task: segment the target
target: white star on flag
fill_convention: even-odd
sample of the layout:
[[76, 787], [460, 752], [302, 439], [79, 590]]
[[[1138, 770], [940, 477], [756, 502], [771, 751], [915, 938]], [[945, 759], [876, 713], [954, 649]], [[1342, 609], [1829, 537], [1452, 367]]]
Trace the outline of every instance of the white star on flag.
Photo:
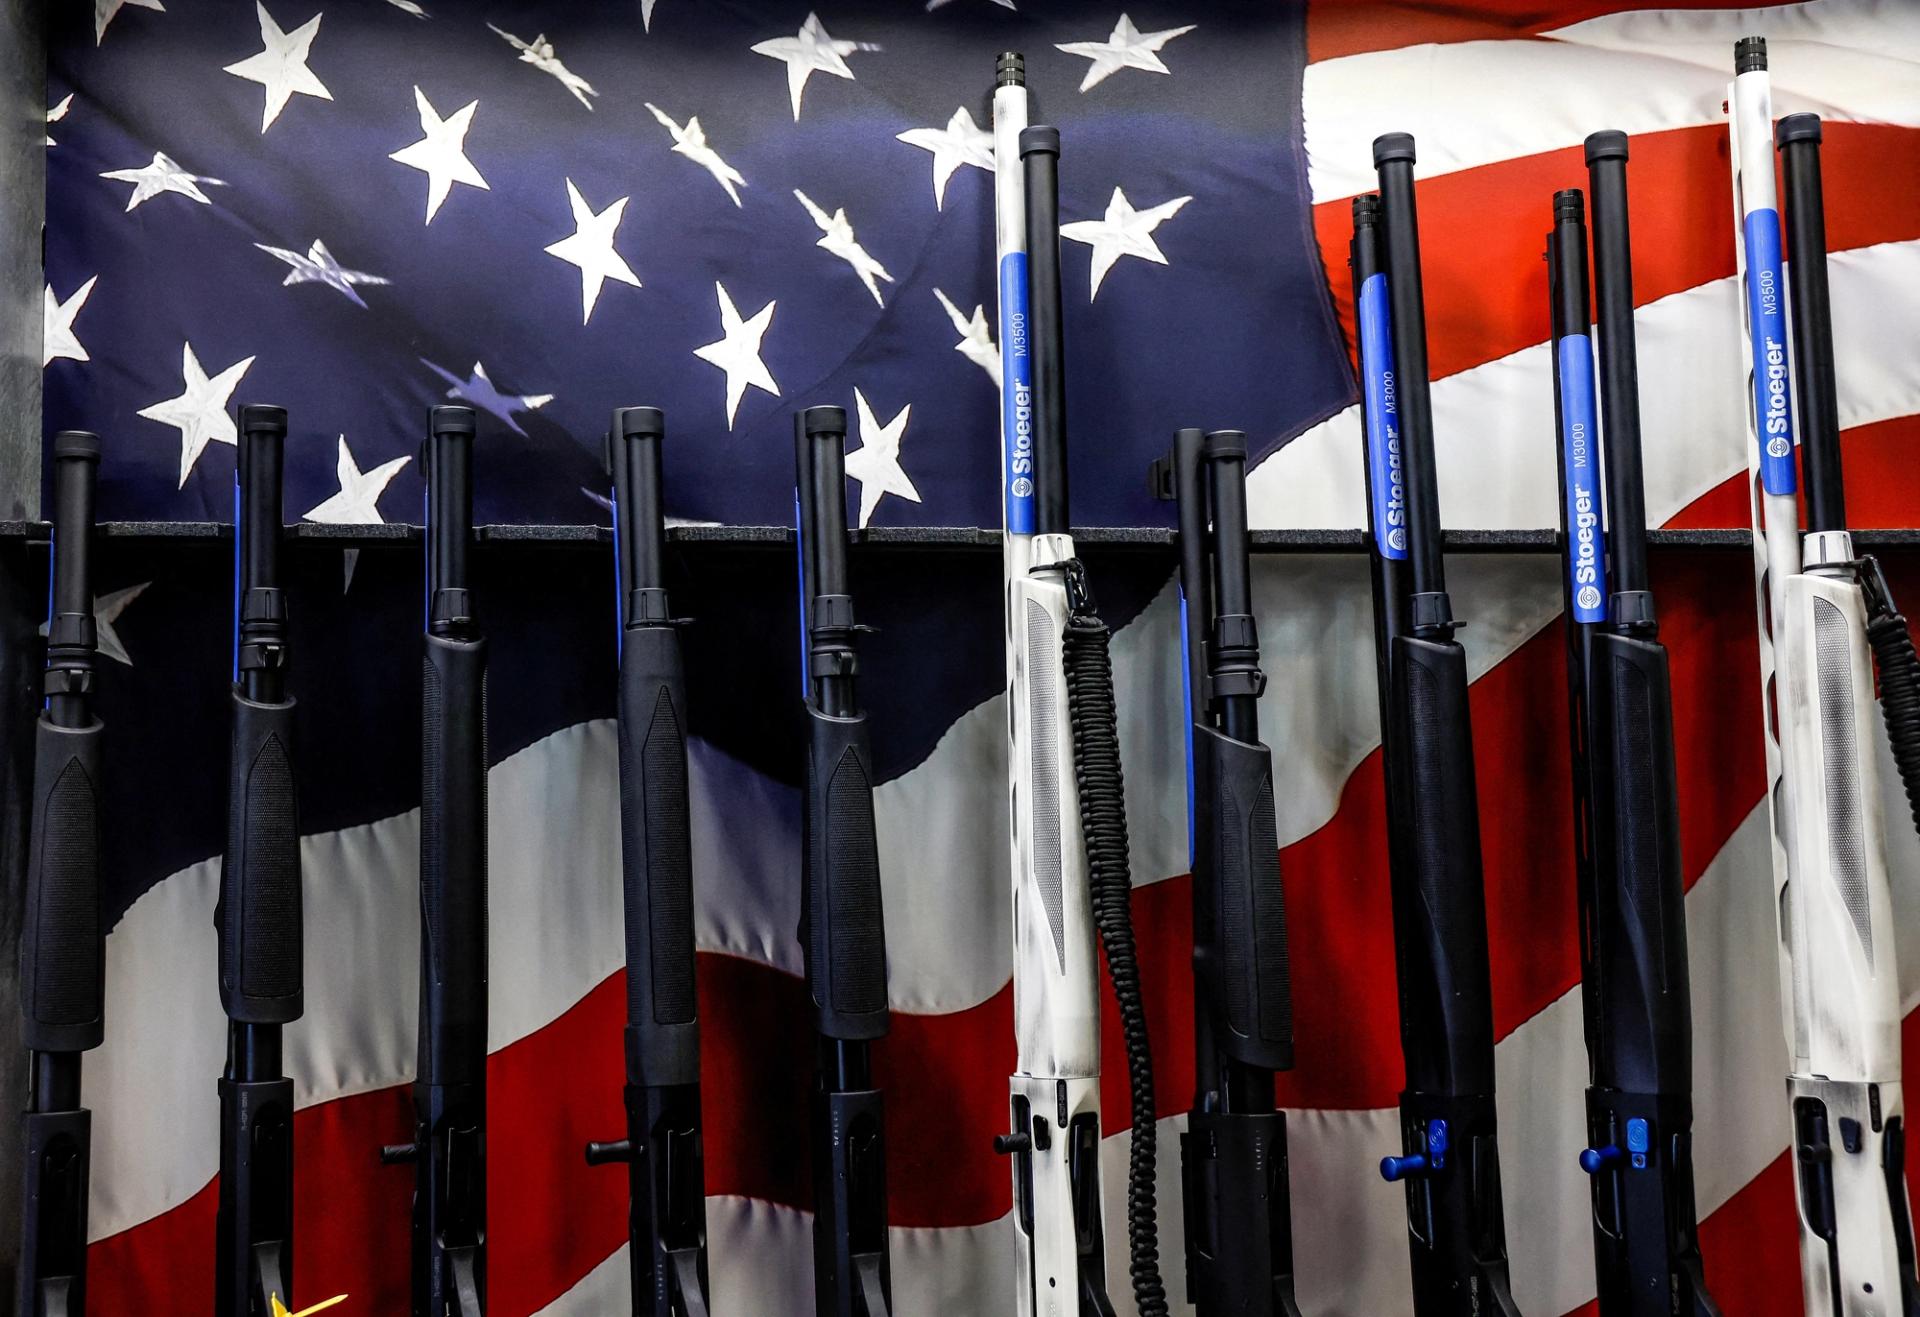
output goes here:
[[209, 378], [188, 341], [183, 348], [183, 393], [140, 410], [137, 415], [180, 430], [182, 448], [179, 483], [181, 488], [210, 441], [237, 445], [236, 423], [228, 408], [231, 395], [255, 358], [249, 356]]
[[1120, 187], [1115, 187], [1103, 220], [1074, 222], [1060, 226], [1061, 237], [1092, 246], [1090, 303], [1096, 295], [1105, 275], [1122, 256], [1132, 256], [1163, 265], [1169, 263], [1151, 235], [1160, 224], [1179, 212], [1193, 198], [1182, 196], [1141, 211], [1136, 211]]
[[464, 380], [429, 360], [421, 358], [422, 363], [452, 386], [445, 393], [448, 398], [464, 400], [496, 417], [516, 433], [523, 436], [525, 432], [513, 413], [537, 410], [553, 400], [553, 394], [523, 395], [503, 394], [495, 387], [482, 363], [476, 361], [468, 378]]
[[225, 180], [188, 173], [164, 153], [156, 152], [150, 164], [137, 169], [124, 169], [102, 172], [101, 178], [135, 184], [124, 209], [129, 212], [146, 201], [166, 193], [177, 193], [204, 205], [210, 205], [210, 199], [198, 185], [226, 186]]
[[336, 470], [340, 488], [337, 492], [304, 514], [304, 520], [326, 524], [380, 524], [385, 521], [377, 506], [378, 499], [394, 477], [412, 459], [404, 456], [387, 461], [366, 472], [361, 471], [342, 434], [339, 438]]
[[94, 0], [94, 12], [96, 31], [96, 46], [102, 43], [106, 29], [122, 7], [129, 4], [136, 7], [164, 13], [164, 7], [160, 0]]
[[90, 356], [75, 334], [74, 321], [98, 281], [97, 275], [84, 282], [64, 303], [57, 299], [50, 285], [45, 285], [43, 323], [43, 369], [53, 361], [62, 358], [85, 362], [90, 360]]
[[[74, 94], [70, 93], [57, 104], [49, 109], [46, 114], [46, 121], [49, 125], [65, 118], [71, 107], [74, 99]], [[50, 147], [57, 146], [56, 142], [49, 133], [45, 139], [45, 146]]]
[[629, 197], [621, 197], [597, 215], [569, 178], [567, 188], [576, 230], [572, 235], [546, 247], [545, 252], [578, 267], [582, 277], [583, 325], [589, 321], [604, 281], [609, 278], [637, 287], [643, 286], [626, 262], [613, 248], [613, 241]]
[[844, 59], [846, 55], [859, 52], [878, 52], [882, 47], [873, 43], [835, 40], [827, 33], [816, 14], [810, 12], [796, 36], [765, 40], [754, 45], [751, 51], [786, 62], [791, 104], [794, 120], [799, 119], [804, 89], [812, 73], [818, 70], [846, 80], [854, 80], [854, 75]]
[[640, 0], [643, 23], [643, 30], [650, 32], [651, 19], [658, 0]]
[[333, 96], [307, 66], [311, 47], [320, 27], [322, 14], [318, 13], [290, 33], [282, 30], [260, 2], [255, 0], [263, 46], [262, 52], [225, 68], [226, 72], [261, 84], [265, 89], [262, 128], [263, 135], [296, 93], [331, 101]]
[[424, 222], [430, 224], [455, 182], [490, 191], [490, 186], [464, 152], [464, 141], [478, 106], [476, 99], [443, 120], [417, 85], [414, 92], [423, 139], [391, 154], [390, 159], [426, 173], [430, 181]]
[[[96, 629], [96, 642], [98, 653], [132, 667], [132, 661], [113, 624], [132, 602], [140, 596], [152, 583], [148, 582], [94, 597], [92, 606]], [[49, 623], [44, 621], [39, 625], [39, 635], [46, 636], [49, 632]]]
[[992, 338], [982, 305], [976, 305], [970, 318], [966, 317], [944, 292], [937, 287], [933, 290], [955, 330], [963, 336], [955, 347], [965, 358], [985, 370], [997, 388], [1002, 384], [1002, 365], [999, 352]]
[[676, 143], [670, 150], [685, 156], [707, 170], [720, 184], [737, 207], [743, 206], [736, 186], [746, 186], [746, 180], [709, 146], [697, 115], [689, 118], [683, 127], [656, 105], [647, 101], [644, 106], [670, 133]]
[[1123, 12], [1107, 40], [1058, 43], [1056, 48], [1066, 53], [1089, 59], [1091, 64], [1078, 90], [1084, 93], [1117, 71], [1128, 68], [1163, 74], [1171, 73], [1156, 53], [1172, 40], [1195, 29], [1192, 24], [1144, 34], [1139, 31], [1128, 16]]
[[795, 189], [794, 194], [807, 210], [824, 236], [815, 244], [850, 264], [879, 305], [885, 305], [875, 279], [893, 282], [893, 276], [859, 244], [843, 209], [838, 209], [830, 216], [800, 190]]
[[388, 3], [417, 18], [425, 19], [429, 16], [423, 8], [412, 0], [387, 0]]
[[306, 254], [264, 244], [254, 244], [256, 248], [273, 256], [292, 267], [283, 281], [283, 288], [305, 283], [321, 283], [337, 291], [364, 309], [367, 305], [355, 289], [356, 285], [390, 285], [391, 279], [341, 267], [322, 241], [315, 238]]
[[596, 97], [600, 94], [583, 78], [572, 72], [558, 56], [554, 44], [541, 32], [530, 43], [488, 22], [487, 27], [520, 52], [519, 61], [527, 63], [555, 78], [590, 112], [593, 107], [588, 97]]
[[944, 129], [922, 128], [897, 133], [897, 140], [931, 152], [933, 186], [937, 208], [943, 208], [944, 192], [949, 178], [960, 166], [967, 165], [991, 172], [994, 164], [992, 134], [977, 125], [970, 111], [964, 106], [955, 110]]
[[694, 349], [696, 356], [722, 369], [726, 375], [728, 423], [731, 431], [743, 393], [750, 384], [779, 398], [781, 391], [760, 357], [761, 341], [770, 325], [777, 302], [770, 301], [750, 318], [743, 321], [723, 285], [716, 282], [723, 336], [719, 341]]
[[911, 403], [904, 407], [883, 426], [877, 420], [862, 392], [856, 388], [855, 395], [859, 436], [862, 446], [845, 454], [845, 475], [860, 485], [859, 528], [865, 528], [882, 497], [890, 493], [916, 503], [922, 501], [917, 489], [900, 464], [900, 444], [911, 413]]

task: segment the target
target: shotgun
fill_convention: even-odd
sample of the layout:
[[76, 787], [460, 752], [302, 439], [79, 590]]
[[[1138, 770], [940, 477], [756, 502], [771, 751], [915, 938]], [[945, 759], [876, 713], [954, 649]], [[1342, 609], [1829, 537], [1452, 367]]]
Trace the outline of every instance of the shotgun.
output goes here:
[[[1785, 1020], [1792, 1061], [1788, 1081], [1806, 1313], [1811, 1317], [1918, 1312], [1913, 1233], [1905, 1181], [1899, 990], [1878, 767], [1871, 715], [1877, 652], [1887, 728], [1910, 804], [1920, 799], [1920, 679], [1911, 642], [1874, 559], [1857, 557], [1845, 525], [1816, 117], [1794, 114], [1778, 125], [1788, 184], [1791, 286], [1784, 279], [1774, 166], [1772, 113], [1765, 41], [1754, 36], [1737, 42], [1729, 97], [1737, 252], [1745, 295], [1741, 327], [1750, 355], [1749, 445], [1762, 680], [1772, 716], [1764, 720]], [[1793, 385], [1801, 392], [1801, 472], [1794, 470]], [[1797, 474], [1806, 477], [1807, 534], [1798, 525]]]
[[1355, 273], [1359, 298], [1385, 314], [1392, 361], [1366, 360], [1370, 330], [1362, 329], [1363, 369], [1369, 392], [1391, 396], [1393, 421], [1368, 443], [1384, 447], [1396, 441], [1405, 495], [1407, 573], [1393, 573], [1401, 598], [1375, 596], [1388, 605], [1376, 612], [1376, 639], [1384, 642], [1383, 752], [1389, 803], [1389, 855], [1406, 1090], [1401, 1094], [1402, 1154], [1382, 1159], [1382, 1178], [1405, 1185], [1415, 1311], [1422, 1317], [1516, 1314], [1509, 1281], [1498, 1161], [1490, 971], [1466, 664], [1444, 579], [1413, 174], [1415, 140], [1405, 133], [1377, 137], [1373, 149], [1381, 191], [1377, 211], [1356, 206]]
[[[1648, 575], [1626, 181], [1627, 137], [1611, 130], [1590, 135], [1584, 144], [1593, 203], [1593, 288], [1598, 307], [1599, 382], [1604, 428], [1596, 422], [1584, 200], [1577, 189], [1555, 193], [1547, 252], [1562, 488], [1563, 551], [1583, 1007], [1590, 1076], [1587, 1099], [1589, 1144], [1578, 1160], [1591, 1179], [1597, 1293], [1602, 1317], [1720, 1317], [1706, 1284], [1697, 1234], [1693, 1171], [1691, 1010], [1670, 679]], [[1604, 470], [1605, 514], [1595, 475]]]
[[65, 430], [53, 439], [53, 501], [48, 632], [42, 710], [36, 724], [29, 867], [20, 961], [24, 1045], [30, 1050], [31, 1094], [23, 1120], [25, 1177], [17, 1312], [23, 1317], [81, 1317], [85, 1313], [91, 1114], [81, 1103], [82, 1055], [102, 1043], [104, 1024], [104, 955], [100, 910], [100, 788], [104, 757], [104, 725], [93, 711], [96, 643], [90, 558], [100, 441], [94, 434]]
[[1059, 132], [1028, 124], [1023, 59], [1010, 52], [998, 59], [995, 94], [996, 202], [1003, 372], [1002, 460], [1008, 685], [1013, 948], [1017, 1068], [1010, 1081], [1011, 1131], [995, 1138], [995, 1149], [1013, 1160], [1018, 1317], [1110, 1317], [1099, 1168], [1099, 982], [1095, 932], [1105, 950], [1126, 1041], [1133, 1131], [1127, 1192], [1131, 1280], [1141, 1317], [1162, 1317], [1168, 1310], [1159, 1271], [1155, 1191], [1156, 1129], [1151, 1056], [1131, 923], [1127, 834], [1108, 641], [1069, 531], [1058, 212]]
[[808, 407], [795, 416], [796, 500], [803, 696], [807, 721], [807, 760], [800, 940], [818, 1050], [811, 1110], [816, 1308], [819, 1317], [889, 1317], [892, 1299], [887, 1229], [883, 1096], [872, 1078], [871, 1044], [886, 1034], [890, 1021], [881, 887], [874, 819], [867, 719], [856, 694], [858, 625], [848, 585], [844, 455], [846, 420], [844, 408]]
[[414, 1141], [384, 1148], [383, 1161], [415, 1165], [411, 1256], [414, 1317], [481, 1317], [486, 1301], [487, 816], [486, 642], [472, 614], [468, 586], [468, 552], [472, 536], [472, 448], [476, 431], [474, 410], [463, 405], [432, 408], [426, 452], [426, 609], [423, 671], [421, 863], [421, 985]]
[[1176, 500], [1179, 531], [1183, 669], [1187, 716], [1190, 860], [1193, 876], [1196, 1097], [1181, 1143], [1188, 1291], [1200, 1317], [1301, 1317], [1295, 1297], [1286, 1118], [1275, 1106], [1274, 1072], [1292, 1069], [1294, 1059], [1289, 957], [1274, 808], [1271, 752], [1259, 739], [1257, 701], [1265, 686], [1251, 597], [1245, 499], [1246, 437], [1242, 431], [1177, 431], [1171, 455], [1153, 465], [1154, 492]]
[[276, 1317], [276, 1305], [291, 1304], [293, 1286], [294, 1084], [283, 1072], [282, 1030], [303, 1012], [303, 930], [296, 779], [292, 761], [295, 703], [287, 691], [287, 607], [278, 569], [282, 526], [282, 459], [288, 419], [283, 408], [257, 405], [241, 407], [235, 491], [235, 637], [227, 837], [217, 915], [221, 1001], [229, 1020], [227, 1066], [220, 1082], [221, 1162], [216, 1228], [216, 1317]]
[[628, 407], [614, 412], [607, 459], [612, 491], [615, 550], [622, 870], [627, 971], [627, 1025], [624, 1033], [626, 1138], [586, 1146], [590, 1165], [626, 1164], [629, 1175], [629, 1266], [633, 1317], [708, 1317], [709, 1307], [686, 730], [686, 693], [679, 636], [665, 590], [661, 455], [665, 434], [663, 414], [654, 407]]

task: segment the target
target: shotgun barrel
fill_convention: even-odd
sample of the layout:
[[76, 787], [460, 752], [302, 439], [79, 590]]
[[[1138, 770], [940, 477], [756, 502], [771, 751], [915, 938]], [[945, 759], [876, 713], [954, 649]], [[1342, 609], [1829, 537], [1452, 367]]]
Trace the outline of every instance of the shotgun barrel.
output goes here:
[[1275, 1072], [1291, 1069], [1294, 1061], [1289, 957], [1274, 808], [1271, 753], [1259, 738], [1257, 700], [1264, 688], [1252, 602], [1245, 499], [1246, 436], [1240, 431], [1178, 430], [1170, 457], [1155, 464], [1156, 490], [1177, 500], [1190, 804], [1189, 831], [1193, 886], [1196, 1096], [1181, 1144], [1188, 1294], [1201, 1317], [1300, 1317], [1295, 1295], [1286, 1117], [1275, 1106]]
[[627, 407], [614, 412], [607, 456], [612, 489], [615, 550], [622, 879], [626, 950], [627, 1022], [624, 1035], [626, 1138], [586, 1146], [589, 1165], [626, 1164], [629, 1174], [629, 1269], [633, 1317], [708, 1317], [709, 1308], [686, 728], [687, 699], [680, 641], [665, 587], [661, 460], [665, 417], [656, 407]]
[[291, 1304], [293, 1288], [294, 1087], [283, 1071], [282, 1030], [303, 1011], [303, 938], [297, 788], [292, 759], [295, 705], [285, 686], [288, 665], [287, 608], [278, 570], [282, 528], [282, 465], [288, 417], [281, 407], [242, 406], [235, 492], [235, 638], [227, 836], [218, 909], [220, 992], [229, 1023], [227, 1068], [221, 1080], [221, 1175], [216, 1227], [217, 1317], [275, 1317], [275, 1304]]
[[426, 614], [423, 644], [421, 878], [421, 1000], [413, 1143], [385, 1148], [384, 1160], [415, 1165], [411, 1261], [414, 1317], [480, 1317], [486, 1306], [487, 816], [486, 641], [472, 611], [467, 564], [472, 534], [472, 451], [476, 430], [474, 411], [465, 406], [438, 406], [431, 410], [426, 451]]
[[[1870, 1310], [1920, 1314], [1912, 1223], [1905, 1183], [1899, 984], [1872, 709], [1877, 658], [1889, 740], [1911, 802], [1920, 792], [1920, 664], [1876, 562], [1856, 555], [1844, 519], [1816, 118], [1797, 114], [1779, 122], [1778, 143], [1787, 174], [1792, 262], [1783, 270], [1767, 48], [1763, 38], [1748, 36], [1735, 45], [1735, 74], [1729, 93], [1736, 246], [1745, 293], [1741, 324], [1754, 400], [1749, 443], [1763, 692], [1772, 712], [1764, 722], [1783, 991], [1805, 1307], [1808, 1317], [1839, 1317]], [[1809, 527], [1800, 534], [1796, 475], [1805, 481]], [[1794, 385], [1799, 387], [1800, 471], [1795, 470]]]
[[810, 1113], [815, 1202], [814, 1250], [818, 1317], [889, 1317], [892, 1302], [887, 1226], [883, 1096], [872, 1076], [871, 1044], [886, 1034], [890, 1022], [881, 886], [874, 818], [867, 716], [858, 702], [856, 640], [860, 633], [848, 584], [844, 454], [846, 427], [844, 408], [810, 407], [795, 416], [796, 492], [804, 699], [808, 733], [802, 912], [799, 933], [819, 1055]]
[[83, 1317], [86, 1307], [91, 1112], [81, 1104], [82, 1055], [101, 1044], [104, 1034], [104, 967], [99, 872], [104, 726], [94, 711], [96, 643], [90, 558], [100, 440], [87, 432], [63, 431], [53, 441], [53, 500], [48, 629], [42, 710], [36, 723], [28, 879], [21, 943], [22, 1041], [30, 1051], [31, 1091], [23, 1123], [24, 1180], [17, 1311], [25, 1317]]
[[[1593, 207], [1593, 284], [1598, 308], [1601, 427], [1595, 420], [1583, 198], [1577, 190], [1555, 194], [1549, 263], [1564, 503], [1569, 681], [1573, 710], [1577, 896], [1581, 925], [1583, 1003], [1590, 1074], [1587, 1102], [1589, 1144], [1578, 1160], [1591, 1179], [1598, 1298], [1605, 1317], [1719, 1317], [1707, 1288], [1697, 1234], [1692, 1161], [1691, 1016], [1670, 680], [1648, 576], [1626, 182], [1627, 138], [1620, 132], [1600, 132], [1585, 142]], [[1592, 487], [1595, 470], [1604, 470], [1606, 522]]]
[[1373, 142], [1381, 197], [1377, 231], [1394, 368], [1392, 379], [1406, 502], [1409, 579], [1404, 631], [1391, 637], [1388, 650], [1389, 702], [1383, 740], [1398, 847], [1389, 850], [1406, 1087], [1401, 1096], [1403, 1152], [1382, 1161], [1383, 1177], [1406, 1184], [1415, 1311], [1421, 1316], [1515, 1313], [1508, 1274], [1497, 1147], [1490, 968], [1465, 657], [1444, 578], [1413, 173], [1415, 149], [1411, 135], [1393, 132]]

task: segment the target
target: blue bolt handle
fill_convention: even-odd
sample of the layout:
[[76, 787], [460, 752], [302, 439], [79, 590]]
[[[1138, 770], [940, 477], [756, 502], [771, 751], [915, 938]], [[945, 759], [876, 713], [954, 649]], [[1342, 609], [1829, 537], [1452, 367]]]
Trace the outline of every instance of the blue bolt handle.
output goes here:
[[1428, 1158], [1422, 1153], [1402, 1157], [1388, 1156], [1382, 1158], [1379, 1168], [1381, 1178], [1390, 1183], [1397, 1182], [1410, 1176], [1427, 1173], [1429, 1166]]
[[1587, 1148], [1579, 1154], [1579, 1164], [1582, 1170], [1590, 1175], [1596, 1175], [1622, 1158], [1623, 1150], [1615, 1144], [1600, 1148]]

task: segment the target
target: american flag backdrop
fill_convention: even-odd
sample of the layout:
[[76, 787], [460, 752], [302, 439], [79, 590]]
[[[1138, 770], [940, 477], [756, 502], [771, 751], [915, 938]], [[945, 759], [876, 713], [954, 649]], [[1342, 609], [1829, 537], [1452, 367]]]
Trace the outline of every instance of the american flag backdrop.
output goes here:
[[[1722, 99], [1736, 36], [1769, 35], [1777, 112], [1822, 112], [1844, 451], [1856, 525], [1920, 521], [1920, 6], [1898, 0], [1639, 10], [1607, 0], [1247, 4], [1202, 0], [641, 0], [630, 4], [361, 0], [66, 0], [54, 8], [48, 110], [46, 426], [103, 433], [102, 516], [167, 522], [228, 516], [237, 402], [289, 407], [288, 517], [342, 524], [417, 519], [424, 409], [451, 396], [483, 410], [475, 495], [487, 523], [600, 523], [599, 431], [613, 405], [667, 409], [667, 511], [684, 522], [779, 525], [790, 513], [790, 411], [820, 401], [849, 407], [853, 506], [863, 526], [998, 526], [988, 97], [996, 52], [1025, 50], [1039, 119], [1059, 123], [1075, 522], [1166, 526], [1144, 474], [1176, 425], [1242, 426], [1256, 440], [1249, 503], [1258, 528], [1353, 528], [1364, 519], [1346, 251], [1349, 197], [1370, 187], [1373, 136], [1415, 132], [1443, 514], [1452, 527], [1539, 528], [1556, 522], [1543, 246], [1553, 189], [1584, 184], [1579, 142], [1599, 127], [1628, 130], [1649, 516], [1670, 527], [1745, 526], [1743, 399]], [[492, 642], [492, 1311], [582, 1317], [624, 1310], [625, 1175], [584, 1166], [581, 1144], [618, 1131], [622, 1005], [610, 552], [548, 539], [483, 545], [474, 588]], [[875, 744], [894, 1030], [876, 1052], [887, 1099], [896, 1309], [908, 1317], [1012, 1310], [1008, 1170], [994, 1154], [1012, 1058], [998, 556], [868, 546], [853, 554]], [[228, 549], [156, 535], [108, 539], [101, 556], [102, 712], [111, 730], [107, 1043], [87, 1059], [95, 1121], [93, 1310], [201, 1317], [209, 1309], [221, 1017], [212, 922], [225, 803]], [[300, 539], [290, 553], [308, 920], [307, 1013], [286, 1041], [299, 1092], [300, 1294], [380, 1316], [405, 1311], [407, 1174], [375, 1160], [408, 1127], [416, 974], [418, 548]], [[790, 556], [779, 545], [683, 543], [668, 581], [687, 628], [710, 1225], [716, 1313], [798, 1317], [812, 1310], [804, 1098], [810, 1057], [798, 951], [800, 734]], [[1263, 555], [1255, 573], [1294, 960], [1299, 1067], [1286, 1078], [1302, 1307], [1348, 1317], [1408, 1312], [1403, 1196], [1372, 1169], [1397, 1143], [1399, 1063], [1366, 566], [1356, 554]], [[1799, 1312], [1748, 553], [1665, 548], [1653, 563], [1674, 680], [1695, 1014], [1697, 1174], [1708, 1275], [1729, 1313]], [[1522, 1309], [1564, 1315], [1591, 1303], [1581, 1041], [1557, 564], [1542, 555], [1465, 555], [1450, 567], [1469, 654], [1493, 952], [1509, 1245]], [[1177, 605], [1166, 552], [1111, 548], [1088, 555], [1114, 640], [1140, 933], [1158, 1063], [1163, 1255], [1179, 1273], [1178, 1138], [1193, 1079]], [[1887, 809], [1909, 1004], [1920, 1002], [1920, 839]], [[1127, 1109], [1117, 1024], [1108, 1022], [1108, 1125]], [[1119, 1220], [1125, 1133], [1106, 1141], [1110, 1221]], [[1889, 563], [1909, 610], [1920, 607], [1920, 555]]]

